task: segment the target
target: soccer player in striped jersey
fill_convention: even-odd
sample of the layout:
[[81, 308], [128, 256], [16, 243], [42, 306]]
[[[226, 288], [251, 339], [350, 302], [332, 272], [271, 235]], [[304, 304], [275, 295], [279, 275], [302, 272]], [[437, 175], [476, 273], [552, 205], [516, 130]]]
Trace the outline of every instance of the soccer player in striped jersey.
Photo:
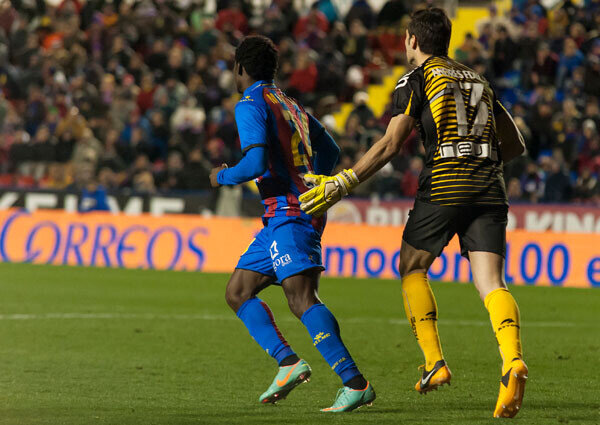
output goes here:
[[399, 266], [406, 314], [425, 357], [424, 372], [414, 388], [422, 394], [450, 382], [451, 374], [443, 356], [437, 328], [437, 305], [427, 279], [427, 270], [456, 233], [459, 239], [462, 253], [470, 262], [474, 283], [489, 314], [503, 361], [500, 391], [493, 417], [513, 417], [520, 409], [528, 370], [522, 358], [519, 309], [504, 281], [504, 264], [508, 205], [502, 172], [503, 164], [524, 152], [523, 140], [512, 118], [496, 98], [487, 81], [477, 73], [447, 56], [452, 24], [442, 9], [432, 8], [413, 13], [406, 35], [407, 61], [416, 67], [398, 81], [393, 94], [393, 116], [384, 135], [352, 168], [332, 177], [308, 175], [304, 179], [317, 186], [300, 197], [302, 210], [318, 216], [397, 155], [404, 141], [416, 125], [426, 150], [425, 167], [420, 177], [417, 197], [404, 230]]
[[280, 332], [266, 303], [257, 298], [259, 291], [272, 284], [280, 284], [287, 298], [290, 309], [305, 325], [315, 346], [344, 384], [332, 406], [321, 410], [325, 412], [341, 412], [353, 410], [374, 400], [375, 393], [371, 384], [363, 377], [341, 339], [338, 322], [318, 296], [319, 277], [323, 267], [321, 263], [321, 236], [325, 226], [325, 217], [315, 218], [301, 211], [298, 196], [309, 189], [301, 176], [306, 173], [331, 173], [337, 161], [339, 149], [324, 127], [297, 102], [283, 93], [273, 82], [278, 62], [278, 51], [270, 39], [260, 36], [249, 36], [236, 49], [234, 73], [238, 90], [243, 96], [234, 109], [243, 157], [235, 167], [222, 166], [212, 170], [210, 178], [212, 186], [240, 184], [255, 179], [265, 208], [263, 219], [264, 226], [241, 257], [226, 289], [226, 301], [246, 326], [250, 334], [265, 351], [278, 362], [279, 370], [271, 385], [259, 398], [260, 403], [274, 403], [285, 398], [290, 391], [310, 377], [311, 369], [308, 364], [297, 356]]

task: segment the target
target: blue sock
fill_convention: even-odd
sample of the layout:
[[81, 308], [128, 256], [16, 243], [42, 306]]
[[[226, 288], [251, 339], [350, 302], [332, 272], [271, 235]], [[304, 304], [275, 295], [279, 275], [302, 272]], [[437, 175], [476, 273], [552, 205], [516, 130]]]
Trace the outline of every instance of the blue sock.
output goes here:
[[237, 316], [243, 321], [253, 339], [272, 357], [279, 363], [288, 356], [295, 354], [285, 339], [280, 332], [274, 320], [273, 314], [267, 304], [257, 298], [251, 298], [244, 303], [237, 311]]
[[313, 341], [313, 343], [331, 367], [340, 377], [344, 384], [354, 377], [360, 375], [358, 368], [350, 355], [341, 338], [339, 326], [337, 321], [333, 315], [324, 304], [319, 303], [312, 306], [303, 314], [301, 321], [306, 327]]

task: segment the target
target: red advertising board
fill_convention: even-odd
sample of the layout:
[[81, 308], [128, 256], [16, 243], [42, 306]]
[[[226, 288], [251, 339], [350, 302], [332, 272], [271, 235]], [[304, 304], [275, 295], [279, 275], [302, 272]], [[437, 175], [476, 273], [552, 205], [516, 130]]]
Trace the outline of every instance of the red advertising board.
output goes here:
[[[592, 206], [545, 204], [512, 204], [509, 211], [509, 230], [520, 229], [536, 232], [546, 232], [544, 231], [575, 233], [600, 233], [600, 208]], [[332, 207], [328, 213], [329, 221], [360, 224], [367, 224], [373, 226], [403, 226], [413, 205], [414, 200], [404, 200], [384, 201], [349, 198], [342, 201]]]

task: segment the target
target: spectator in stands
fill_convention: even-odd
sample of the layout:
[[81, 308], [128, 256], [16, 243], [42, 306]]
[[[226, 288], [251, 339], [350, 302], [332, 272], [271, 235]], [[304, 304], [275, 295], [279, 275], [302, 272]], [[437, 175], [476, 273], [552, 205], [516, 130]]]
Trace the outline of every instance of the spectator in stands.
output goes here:
[[375, 23], [375, 15], [368, 1], [366, 0], [355, 0], [352, 6], [346, 15], [345, 22], [348, 27], [350, 27], [353, 21], [357, 20], [361, 21], [362, 25], [367, 28], [372, 28]]
[[351, 66], [352, 65], [364, 66], [366, 63], [366, 57], [365, 52], [368, 46], [367, 30], [363, 23], [360, 19], [353, 19], [349, 25], [349, 36], [347, 37], [342, 50], [347, 59], [347, 64]]
[[107, 194], [104, 187], [93, 182], [89, 182], [83, 189], [80, 196], [78, 208], [78, 211], [84, 213], [95, 211], [110, 211]]
[[310, 44], [314, 45], [322, 38], [324, 38], [329, 28], [329, 22], [324, 13], [320, 11], [318, 3], [314, 3], [309, 10], [308, 14], [300, 18], [294, 26], [294, 35], [297, 41], [306, 41]]
[[600, 80], [597, 75], [600, 75], [600, 38], [596, 38], [588, 55], [585, 66], [584, 83], [584, 91], [588, 94], [600, 98]]
[[15, 134], [12, 144], [10, 146], [9, 155], [8, 155], [11, 166], [11, 171], [20, 173], [21, 174], [30, 174], [29, 171], [30, 162], [33, 158], [33, 153], [29, 146], [30, 140], [31, 138], [27, 132], [23, 130], [18, 130]]
[[313, 92], [317, 84], [318, 70], [315, 62], [311, 56], [311, 51], [307, 48], [303, 48], [298, 51], [294, 69], [289, 80], [288, 90], [291, 89], [291, 94], [296, 96], [304, 101], [305, 96]]
[[509, 201], [519, 201], [522, 199], [523, 193], [522, 195], [521, 184], [520, 182], [517, 178], [513, 177], [508, 181], [507, 188], [507, 196]]
[[319, 9], [326, 17], [330, 24], [334, 22], [339, 18], [338, 14], [337, 9], [332, 0], [317, 0], [316, 3]]
[[240, 2], [236, 1], [229, 1], [229, 7], [223, 9], [218, 13], [215, 27], [223, 32], [230, 33], [236, 31], [246, 34], [248, 30], [248, 21], [246, 15], [242, 10]]
[[381, 10], [379, 11], [376, 22], [378, 26], [390, 26], [397, 25], [404, 17], [410, 13], [409, 9], [403, 0], [388, 0], [383, 6]]
[[570, 179], [564, 170], [560, 161], [553, 157], [546, 157], [545, 166], [547, 175], [545, 183], [544, 195], [543, 202], [558, 203], [570, 201], [572, 191]]
[[547, 43], [541, 43], [539, 46], [535, 56], [535, 61], [531, 70], [530, 78], [532, 86], [549, 86], [554, 84], [556, 77], [556, 73], [558, 65], [558, 57], [553, 53], [551, 51]]
[[541, 199], [544, 193], [544, 184], [542, 174], [535, 162], [530, 162], [527, 166], [526, 172], [521, 179], [521, 186], [523, 198], [530, 202], [535, 203]]
[[404, 197], [411, 198], [416, 196], [418, 187], [419, 177], [423, 168], [424, 164], [423, 160], [420, 156], [416, 156], [411, 158], [409, 167], [404, 174], [402, 180], [402, 193]]
[[530, 121], [531, 136], [530, 145], [527, 147], [533, 158], [537, 158], [540, 153], [546, 152], [556, 145], [558, 138], [554, 128], [548, 123], [551, 123], [553, 114], [552, 105], [544, 101], [542, 101], [536, 105]]
[[72, 179], [71, 170], [69, 166], [56, 162], [48, 165], [48, 171], [47, 175], [40, 182], [40, 188], [50, 189], [61, 190], [66, 188], [72, 184]]
[[574, 70], [583, 64], [584, 60], [584, 56], [578, 48], [577, 43], [571, 38], [564, 39], [564, 44], [561, 55], [559, 60], [556, 84], [560, 88], [564, 88], [567, 78], [572, 76]]
[[182, 176], [184, 165], [183, 157], [180, 151], [174, 150], [169, 153], [165, 170], [157, 174], [155, 178], [155, 183], [160, 191], [178, 190], [183, 188]]
[[200, 148], [194, 148], [189, 155], [188, 161], [183, 170], [181, 177], [182, 188], [188, 190], [206, 190], [210, 189], [209, 175], [212, 167], [211, 164], [206, 161]]
[[133, 179], [133, 189], [136, 193], [145, 194], [155, 194], [156, 190], [153, 174], [149, 171], [143, 171], [136, 174]]
[[494, 74], [494, 76], [498, 78], [503, 76], [505, 72], [511, 69], [517, 53], [517, 47], [505, 26], [500, 26], [497, 31], [496, 38], [493, 44], [492, 63], [492, 67]]
[[[478, 42], [474, 39], [473, 34], [469, 32], [466, 34], [464, 42], [455, 50], [455, 56], [456, 60], [467, 65], [471, 65], [472, 66], [476, 59], [480, 58], [481, 54], [481, 50]], [[473, 52], [475, 52], [475, 57], [472, 56]]]
[[32, 166], [31, 175], [37, 180], [43, 178], [46, 173], [48, 164], [55, 160], [55, 140], [46, 124], [41, 124], [38, 128], [32, 142], [32, 158], [31, 156]]
[[366, 92], [362, 91], [356, 93], [353, 98], [354, 108], [349, 116], [357, 116], [359, 125], [363, 127], [371, 126], [373, 125], [372, 121], [376, 118], [371, 108], [368, 106], [369, 96]]
[[598, 194], [599, 187], [598, 183], [598, 179], [593, 175], [591, 169], [588, 167], [584, 167], [581, 171], [579, 176], [575, 184], [574, 193], [574, 198], [579, 201], [589, 201]]
[[498, 9], [496, 5], [492, 4], [489, 8], [489, 16], [480, 20], [476, 22], [476, 26], [477, 30], [481, 33], [484, 27], [489, 26], [491, 27], [492, 32], [497, 32], [501, 29], [503, 29], [509, 33], [511, 38], [512, 37], [516, 36], [518, 32], [510, 18], [502, 15], [498, 14]]

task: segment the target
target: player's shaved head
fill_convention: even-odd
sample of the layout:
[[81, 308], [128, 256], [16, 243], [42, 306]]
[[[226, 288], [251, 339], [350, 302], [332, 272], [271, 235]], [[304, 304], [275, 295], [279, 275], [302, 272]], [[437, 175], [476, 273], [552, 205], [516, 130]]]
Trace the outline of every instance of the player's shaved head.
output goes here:
[[278, 50], [273, 41], [266, 37], [259, 35], [253, 35], [245, 38], [236, 49], [235, 56], [235, 62], [244, 69], [247, 74], [256, 81], [265, 80], [269, 81], [274, 79], [278, 66]]
[[447, 56], [451, 36], [452, 24], [445, 11], [440, 8], [429, 8], [414, 12], [411, 16], [411, 20], [408, 26], [408, 32], [410, 36], [415, 36], [419, 48], [421, 52], [426, 54]]

